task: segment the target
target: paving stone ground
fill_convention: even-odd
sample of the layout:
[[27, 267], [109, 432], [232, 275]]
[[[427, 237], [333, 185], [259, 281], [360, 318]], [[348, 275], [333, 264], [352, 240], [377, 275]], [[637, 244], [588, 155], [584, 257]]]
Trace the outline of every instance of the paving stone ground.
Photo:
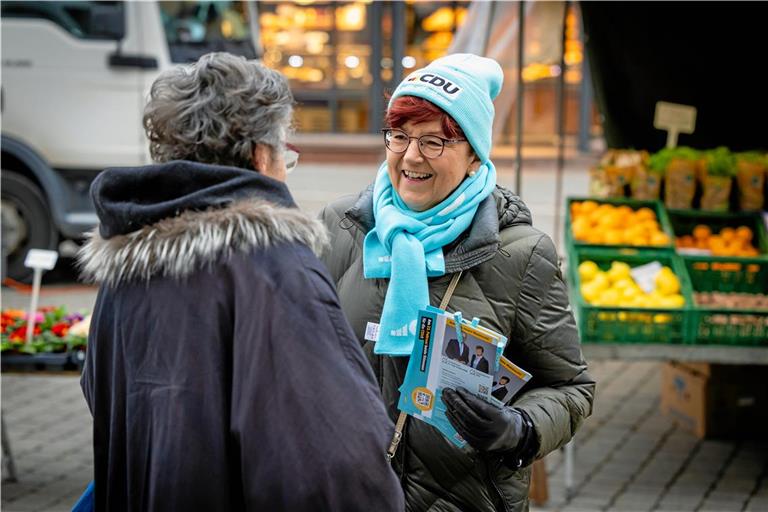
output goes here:
[[[593, 416], [584, 423], [575, 440], [574, 484], [570, 494], [566, 493], [563, 452], [555, 452], [546, 458], [550, 499], [546, 506], [532, 507], [537, 511], [569, 512], [574, 511], [768, 511], [768, 443], [741, 441], [702, 441], [677, 427], [659, 412], [660, 365], [655, 363], [609, 361], [592, 363], [591, 370], [600, 382]], [[92, 476], [90, 415], [81, 394], [77, 375], [2, 374], [2, 409], [18, 472], [18, 483], [2, 483], [2, 510], [9, 512], [56, 512], [69, 510]]]
[[[599, 383], [594, 415], [584, 423], [574, 442], [575, 462], [574, 483], [570, 493], [566, 493], [564, 460], [561, 451], [547, 456], [550, 498], [547, 505], [534, 510], [559, 512], [580, 511], [768, 511], [768, 443], [703, 441], [680, 429], [659, 413], [659, 363], [593, 362], [590, 366]], [[68, 511], [92, 477], [91, 419], [76, 376], [2, 374], [2, 410], [18, 471], [19, 483], [2, 482], [2, 511]], [[303, 165], [289, 177], [289, 185], [300, 207], [314, 213], [336, 197], [361, 190], [372, 180], [376, 166], [327, 165]], [[548, 234], [554, 234], [555, 210], [553, 187], [555, 173], [553, 165], [525, 165], [523, 175], [523, 197], [533, 213], [535, 225]], [[92, 309], [96, 291], [85, 289], [47, 290], [40, 304], [66, 304], [71, 310]], [[571, 163], [565, 174], [564, 189], [567, 195], [586, 195], [589, 166]], [[2, 307], [26, 307], [30, 297], [2, 289]], [[515, 183], [510, 167], [499, 166], [499, 182], [507, 187]]]

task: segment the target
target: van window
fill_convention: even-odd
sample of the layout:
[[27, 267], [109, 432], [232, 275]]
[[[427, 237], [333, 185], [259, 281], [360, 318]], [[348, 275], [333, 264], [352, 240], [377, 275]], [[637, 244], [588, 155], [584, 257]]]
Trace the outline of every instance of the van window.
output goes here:
[[172, 62], [178, 63], [195, 62], [204, 54], [215, 51], [222, 51], [244, 56], [249, 59], [257, 58], [251, 30], [247, 4], [243, 1], [164, 1], [158, 2]]
[[104, 13], [105, 9], [114, 8], [123, 17], [123, 2], [115, 1], [105, 1], [101, 2], [89, 1], [48, 2], [34, 1], [1, 1], [0, 6], [0, 15], [4, 18], [22, 18], [43, 19], [51, 21], [75, 37], [85, 39], [112, 39], [104, 35], [99, 24], [100, 18], [94, 15], [93, 7], [98, 3], [100, 14]]

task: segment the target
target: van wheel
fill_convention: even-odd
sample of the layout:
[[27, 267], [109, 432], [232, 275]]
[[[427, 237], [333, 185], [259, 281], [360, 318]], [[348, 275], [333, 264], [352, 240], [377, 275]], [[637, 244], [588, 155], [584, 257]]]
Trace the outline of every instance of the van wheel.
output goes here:
[[58, 234], [53, 224], [47, 202], [39, 188], [31, 181], [18, 173], [2, 169], [2, 251], [6, 276], [18, 281], [29, 282], [33, 273], [31, 269], [24, 266], [24, 260], [29, 249], [39, 249], [54, 250], [58, 241]]

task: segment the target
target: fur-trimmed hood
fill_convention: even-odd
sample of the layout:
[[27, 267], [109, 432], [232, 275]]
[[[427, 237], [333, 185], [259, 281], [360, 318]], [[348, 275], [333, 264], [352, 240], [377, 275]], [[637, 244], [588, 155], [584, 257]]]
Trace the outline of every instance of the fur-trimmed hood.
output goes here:
[[228, 257], [235, 252], [245, 252], [286, 242], [294, 242], [306, 245], [318, 256], [328, 243], [328, 234], [322, 223], [297, 209], [280, 207], [263, 200], [242, 200], [223, 208], [213, 208], [203, 211], [186, 211], [176, 217], [170, 217], [136, 231], [106, 239], [101, 236], [97, 227], [87, 235], [87, 241], [79, 252], [78, 259], [84, 279], [113, 286], [126, 281], [146, 281], [155, 276], [182, 278], [199, 269]]
[[212, 265], [235, 252], [245, 252], [285, 242], [304, 243], [318, 255], [329, 238], [322, 223], [295, 208], [295, 203], [285, 184], [255, 171], [186, 161], [174, 161], [141, 167], [107, 169], [94, 180], [90, 191], [100, 222], [99, 227], [91, 232], [78, 257], [84, 279], [113, 286], [125, 281], [148, 280], [154, 276], [182, 278], [207, 265]]

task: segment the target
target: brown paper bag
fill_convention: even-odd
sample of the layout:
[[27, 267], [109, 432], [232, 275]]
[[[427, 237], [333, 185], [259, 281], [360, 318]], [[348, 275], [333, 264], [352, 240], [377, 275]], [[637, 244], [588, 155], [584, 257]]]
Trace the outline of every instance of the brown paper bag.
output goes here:
[[607, 189], [608, 197], [622, 198], [625, 197], [625, 186], [629, 184], [631, 180], [634, 168], [632, 167], [621, 167], [613, 165], [604, 166], [605, 176], [605, 181]]
[[675, 158], [670, 161], [665, 173], [665, 195], [664, 200], [666, 207], [673, 209], [691, 209], [692, 203], [696, 188], [695, 176], [697, 171], [697, 162], [693, 160]]
[[608, 188], [606, 182], [605, 172], [603, 168], [599, 167], [594, 167], [589, 170], [589, 178], [588, 193], [590, 197], [604, 198], [608, 197]]
[[705, 173], [702, 181], [703, 191], [701, 202], [700, 209], [707, 211], [727, 212], [729, 208], [729, 200], [732, 183], [732, 177], [728, 176], [710, 176]]
[[749, 211], [762, 210], [764, 203], [763, 188], [764, 190], [766, 169], [763, 164], [740, 160], [737, 163], [737, 182], [739, 202], [739, 206], [742, 211]]
[[662, 176], [658, 173], [649, 171], [645, 165], [640, 164], [635, 167], [630, 185], [632, 198], [638, 200], [655, 200], [659, 198], [660, 189]]

